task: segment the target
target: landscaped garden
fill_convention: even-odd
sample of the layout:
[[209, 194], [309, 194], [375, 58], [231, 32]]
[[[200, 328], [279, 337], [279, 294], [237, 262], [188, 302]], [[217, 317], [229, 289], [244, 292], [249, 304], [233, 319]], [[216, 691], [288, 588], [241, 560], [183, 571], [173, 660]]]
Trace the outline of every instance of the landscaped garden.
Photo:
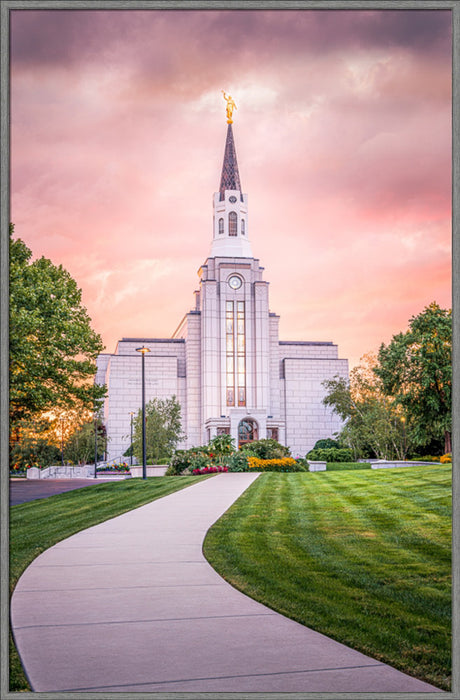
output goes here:
[[289, 617], [409, 674], [448, 691], [451, 657], [451, 468], [448, 464], [387, 470], [283, 474], [263, 473], [210, 530], [204, 543], [204, 553], [214, 568], [230, 583], [248, 595]]
[[[449, 689], [450, 657], [451, 487], [451, 464], [371, 471], [368, 464], [341, 463], [343, 470], [327, 472], [263, 473], [208, 533], [204, 547], [205, 555], [216, 570], [234, 586], [279, 612], [390, 665], [444, 689]], [[95, 486], [12, 507], [10, 525], [11, 540], [10, 555], [11, 590], [27, 565], [45, 549], [76, 532], [171, 493], [207, 476], [190, 475], [141, 480], [133, 479]], [[29, 688], [12, 643], [11, 690], [23, 690]], [[247, 463], [251, 457], [235, 453]]]

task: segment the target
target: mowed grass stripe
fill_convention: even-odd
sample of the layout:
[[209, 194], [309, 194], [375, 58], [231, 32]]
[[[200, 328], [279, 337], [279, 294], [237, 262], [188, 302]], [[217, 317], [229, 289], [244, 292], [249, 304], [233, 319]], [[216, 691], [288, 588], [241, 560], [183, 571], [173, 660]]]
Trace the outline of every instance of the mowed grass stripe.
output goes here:
[[218, 572], [239, 589], [281, 613], [348, 645], [444, 689], [450, 688], [451, 550], [451, 467], [447, 465], [370, 471], [306, 474], [263, 474], [209, 531], [204, 546], [205, 555]]
[[[58, 542], [82, 530], [100, 523], [151, 502], [203, 480], [212, 477], [202, 476], [149, 478], [145, 480], [139, 479], [131, 479], [109, 483], [103, 483], [10, 507], [10, 591], [12, 592], [20, 576], [30, 563], [41, 553]], [[19, 691], [30, 690], [12, 638], [10, 633], [10, 691]]]

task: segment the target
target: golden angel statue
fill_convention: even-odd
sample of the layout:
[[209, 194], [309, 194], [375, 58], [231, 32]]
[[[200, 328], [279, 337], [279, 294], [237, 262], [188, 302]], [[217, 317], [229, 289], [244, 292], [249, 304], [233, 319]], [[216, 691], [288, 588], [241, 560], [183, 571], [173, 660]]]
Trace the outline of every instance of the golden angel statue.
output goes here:
[[237, 109], [237, 107], [233, 99], [229, 94], [228, 97], [223, 89], [222, 92], [223, 96], [227, 103], [226, 111], [227, 119], [227, 124], [232, 124], [233, 122], [232, 118], [233, 110], [233, 109]]

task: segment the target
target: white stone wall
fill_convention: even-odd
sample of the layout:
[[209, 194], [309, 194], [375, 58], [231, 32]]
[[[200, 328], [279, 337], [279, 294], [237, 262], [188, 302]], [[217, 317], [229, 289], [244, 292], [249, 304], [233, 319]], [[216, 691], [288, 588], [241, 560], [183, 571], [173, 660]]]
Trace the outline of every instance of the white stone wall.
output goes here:
[[[137, 414], [142, 404], [142, 356], [134, 349], [144, 344], [152, 350], [145, 356], [145, 397], [146, 403], [153, 398], [168, 398], [175, 394], [183, 408], [182, 425], [186, 426], [186, 401], [185, 358], [185, 342], [145, 341], [140, 340], [129, 342], [119, 342], [116, 354], [110, 356], [107, 368], [109, 394], [105, 404], [105, 419], [108, 437], [108, 459], [119, 458], [130, 445], [130, 412]], [[120, 354], [121, 349], [124, 353]]]
[[270, 390], [270, 402], [268, 415], [280, 420], [282, 416], [281, 405], [280, 361], [279, 332], [279, 316], [275, 314], [271, 313], [269, 317], [269, 366], [270, 378], [269, 382]]
[[304, 456], [314, 445], [318, 439], [332, 437], [342, 428], [342, 422], [338, 416], [322, 403], [326, 391], [322, 384], [325, 380], [336, 376], [348, 377], [348, 361], [339, 359], [283, 358], [283, 377], [281, 381], [283, 386], [286, 427], [286, 442], [294, 456]]
[[191, 312], [187, 317], [186, 348], [186, 366], [185, 407], [186, 419], [184, 425], [184, 430], [186, 437], [184, 447], [190, 447], [200, 445], [202, 432], [201, 427], [201, 347], [201, 314], [197, 312]]
[[98, 356], [96, 363], [97, 369], [95, 377], [95, 383], [101, 385], [105, 384], [107, 379], [106, 376], [108, 365], [112, 354], [103, 353]]

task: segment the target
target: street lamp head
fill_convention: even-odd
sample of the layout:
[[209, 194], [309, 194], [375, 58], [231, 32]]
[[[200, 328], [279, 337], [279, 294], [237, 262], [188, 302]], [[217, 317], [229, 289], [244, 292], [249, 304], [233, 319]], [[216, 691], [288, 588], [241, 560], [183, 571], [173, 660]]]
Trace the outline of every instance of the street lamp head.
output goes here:
[[136, 348], [136, 351], [142, 353], [144, 355], [149, 352], [150, 352], [150, 349], [146, 347], [142, 347], [140, 348]]

